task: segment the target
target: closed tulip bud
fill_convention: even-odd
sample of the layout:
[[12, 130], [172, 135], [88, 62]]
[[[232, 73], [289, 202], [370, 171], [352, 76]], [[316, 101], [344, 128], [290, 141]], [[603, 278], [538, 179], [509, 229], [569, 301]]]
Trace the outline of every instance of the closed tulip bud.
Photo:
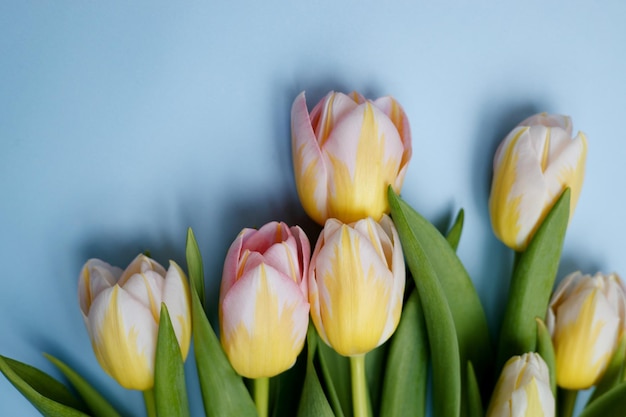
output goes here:
[[525, 120], [509, 133], [497, 149], [494, 160], [494, 173], [489, 204], [492, 225], [495, 235], [508, 246], [518, 251], [524, 250], [547, 214], [566, 187], [571, 189], [570, 204], [570, 219], [575, 208], [583, 182], [587, 149], [587, 139], [581, 131], [572, 140], [572, 126], [570, 117], [541, 113]]
[[496, 385], [487, 413], [487, 417], [553, 417], [555, 413], [555, 401], [550, 384], [548, 367], [539, 354], [535, 353], [527, 353], [520, 356], [515, 356], [508, 360], [503, 369]]
[[271, 222], [258, 229], [244, 229], [232, 244], [226, 256], [220, 293], [220, 321], [222, 345], [233, 367], [240, 375], [250, 378], [262, 378], [274, 376], [290, 368], [303, 348], [309, 321], [309, 304], [307, 298], [307, 282], [305, 278], [310, 256], [310, 244], [304, 232], [298, 227], [289, 228], [285, 223]]
[[599, 273], [594, 276], [583, 275], [579, 272], [575, 272], [564, 279], [555, 291], [550, 302], [547, 318], [547, 325], [552, 337], [556, 359], [557, 385], [567, 389], [586, 389], [596, 384], [603, 375], [610, 360], [614, 353], [625, 326], [626, 298], [625, 292], [618, 276], [614, 274], [604, 276]]
[[139, 255], [124, 271], [97, 259], [90, 259], [83, 267], [79, 280], [79, 303], [97, 360], [105, 371], [127, 389], [144, 390], [152, 389], [154, 382], [154, 363], [161, 307], [163, 302], [167, 307], [183, 358], [187, 356], [191, 335], [191, 323], [189, 289], [184, 272], [172, 261], [167, 271], [158, 263], [144, 255]]
[[384, 214], [379, 223], [370, 218], [364, 219], [352, 224], [345, 224], [333, 219], [327, 221], [319, 237], [312, 257], [309, 275], [309, 297], [313, 322], [321, 338], [341, 355], [348, 356], [362, 355], [385, 342], [395, 330], [398, 324], [402, 308], [402, 300], [405, 283], [405, 267], [402, 249], [396, 229], [390, 218]]
[[371, 217], [378, 221], [384, 212], [388, 214], [387, 189], [390, 184], [399, 194], [411, 155], [411, 138], [409, 124], [402, 107], [391, 97], [384, 97], [373, 101], [367, 100], [357, 93], [350, 95], [332, 92], [315, 106], [309, 115], [304, 93], [300, 94], [293, 103], [291, 116], [292, 124], [292, 148], [296, 185], [301, 202], [308, 215], [322, 226], [328, 218], [335, 218], [346, 223], [353, 222], [366, 217]]

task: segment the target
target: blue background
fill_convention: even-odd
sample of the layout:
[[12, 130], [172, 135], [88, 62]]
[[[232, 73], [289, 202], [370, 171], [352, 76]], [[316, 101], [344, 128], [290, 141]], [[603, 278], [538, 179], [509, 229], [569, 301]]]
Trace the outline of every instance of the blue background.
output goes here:
[[[375, 1], [321, 1], [299, 2], [268, 0], [226, 2], [4, 1], [0, 11], [0, 353], [34, 365], [59, 376], [40, 353], [49, 351], [78, 369], [128, 414], [143, 415], [141, 394], [121, 389], [97, 366], [77, 304], [77, 276], [84, 261], [93, 256], [123, 267], [138, 253], [147, 249], [164, 265], [170, 258], [183, 264], [186, 227], [194, 229], [204, 257], [210, 309], [214, 320], [222, 263], [226, 250], [240, 229], [278, 219], [313, 230], [298, 201], [292, 176], [289, 123], [292, 99], [306, 89], [310, 109], [328, 90], [359, 91], [372, 98], [390, 93], [403, 105], [412, 126], [414, 153], [403, 188], [404, 198], [438, 226], [445, 226], [458, 208], [466, 208], [466, 225], [458, 253], [476, 284], [494, 333], [499, 326], [513, 256], [491, 232], [487, 208], [493, 154], [499, 141], [523, 118], [540, 111], [568, 114], [589, 139], [586, 179], [579, 204], [568, 231], [559, 278], [575, 270], [626, 273], [623, 164], [626, 159], [623, 124], [626, 116], [626, 3], [618, 1], [591, 2]], [[0, 416], [34, 416], [38, 413], [4, 378], [0, 378]], [[191, 383], [192, 411], [202, 413], [196, 382]], [[187, 362], [194, 382], [193, 361]]]

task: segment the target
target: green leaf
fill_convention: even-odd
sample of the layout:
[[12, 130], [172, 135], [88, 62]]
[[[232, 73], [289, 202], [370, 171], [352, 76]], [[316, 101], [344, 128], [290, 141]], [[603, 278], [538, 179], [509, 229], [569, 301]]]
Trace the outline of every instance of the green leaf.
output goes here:
[[192, 229], [188, 228], [186, 247], [186, 257], [189, 275], [189, 278], [191, 285], [197, 293], [202, 305], [204, 305], [205, 297], [204, 280], [203, 263], [200, 251]]
[[537, 351], [547, 365], [549, 372], [550, 383], [553, 395], [556, 397], [557, 393], [556, 372], [556, 362], [555, 353], [550, 334], [543, 320], [539, 318], [536, 318], [537, 328]]
[[384, 376], [380, 417], [424, 416], [426, 411], [426, 395], [428, 371], [428, 338], [426, 326], [417, 291], [413, 291], [405, 304], [398, 327], [391, 339], [386, 369]]
[[626, 335], [622, 335], [622, 336], [615, 352], [611, 360], [608, 365], [603, 377], [596, 386], [595, 390], [587, 403], [590, 404], [623, 381], [624, 375], [624, 369], [626, 358]]
[[460, 209], [451, 228], [450, 229], [447, 234], [446, 239], [454, 251], [456, 251], [458, 247], [462, 233], [464, 221], [464, 210]]
[[537, 335], [535, 317], [545, 317], [549, 300], [556, 276], [569, 217], [570, 193], [569, 187], [562, 194], [550, 211], [532, 239], [528, 247], [520, 256], [512, 276], [507, 303], [499, 340], [498, 365], [498, 371], [510, 357], [535, 350]]
[[120, 415], [110, 403], [95, 389], [83, 378], [75, 371], [63, 362], [53, 356], [48, 354], [43, 355], [60, 370], [76, 390], [88, 406], [91, 414], [95, 417], [120, 417]]
[[617, 386], [610, 390], [587, 406], [578, 417], [624, 417], [626, 414], [626, 383], [622, 382]]
[[324, 385], [332, 408], [336, 416], [340, 417], [352, 415], [352, 398], [350, 374], [350, 366], [349, 359], [340, 355], [320, 339], [317, 345], [317, 351], [322, 379]]
[[468, 410], [468, 417], [484, 417], [484, 411], [482, 403], [480, 389], [472, 364], [470, 360], [467, 364], [467, 388]]
[[192, 290], [192, 324], [195, 355], [200, 385], [206, 416], [211, 417], [233, 416], [242, 417], [257, 417], [256, 409], [251, 397], [242, 379], [234, 370], [228, 360], [204, 312], [196, 290]]
[[[440, 239], [436, 240], [430, 231], [433, 226], [424, 220], [395, 194], [390, 186], [388, 193], [392, 216], [399, 234], [409, 268], [413, 276], [422, 304], [428, 333], [433, 365], [433, 380], [434, 414], [439, 417], [458, 417], [461, 410], [461, 378], [459, 341], [451, 308], [452, 300], [447, 298], [444, 289], [445, 284], [450, 284], [449, 277], [443, 278], [434, 265], [443, 257], [450, 259], [446, 254], [453, 252], [447, 241], [437, 232]], [[465, 321], [459, 321], [459, 334], [466, 338], [470, 329], [464, 329]], [[426, 251], [425, 246], [430, 244], [431, 249], [436, 248], [446, 252], [439, 256]], [[461, 279], [457, 290], [462, 293], [468, 290]], [[474, 333], [481, 334], [480, 325], [474, 324]], [[464, 300], [463, 304], [472, 305], [472, 299]], [[485, 340], [477, 340], [481, 346]], [[449, 265], [449, 269], [455, 269], [454, 265]]]
[[166, 305], [162, 303], [155, 356], [155, 374], [154, 393], [157, 416], [162, 417], [189, 417], [190, 415], [188, 403], [182, 355], [170, 318]]
[[383, 379], [386, 368], [386, 362], [389, 344], [387, 342], [382, 344], [365, 355], [365, 372], [371, 409], [369, 415], [379, 415], [382, 393]]
[[45, 373], [33, 367], [6, 357], [0, 355], [0, 370], [16, 389], [45, 417], [86, 417], [88, 415], [78, 410], [84, 410], [84, 405], [73, 396], [66, 387]]
[[297, 417], [335, 417], [332, 409], [325, 395], [314, 365], [313, 360], [315, 355], [318, 339], [313, 326], [310, 326], [307, 337], [307, 363], [306, 374], [303, 388], [298, 410]]

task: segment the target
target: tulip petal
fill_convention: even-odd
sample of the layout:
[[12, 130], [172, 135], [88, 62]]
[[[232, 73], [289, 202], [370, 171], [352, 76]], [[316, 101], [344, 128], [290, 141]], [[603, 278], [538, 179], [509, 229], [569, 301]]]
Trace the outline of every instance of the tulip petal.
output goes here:
[[297, 190], [301, 202], [306, 212], [318, 223], [322, 224], [328, 216], [326, 205], [328, 190], [327, 191], [328, 174], [317, 139], [310, 120], [305, 98], [304, 91], [295, 100], [292, 107], [291, 117], [292, 125], [292, 152]]
[[152, 313], [155, 323], [159, 322], [161, 304], [164, 282], [164, 278], [153, 271], [148, 271], [144, 273], [138, 273], [130, 276], [123, 287], [127, 294], [133, 297]]
[[336, 217], [347, 223], [368, 217], [378, 220], [383, 213], [388, 211], [386, 191], [388, 185], [394, 185], [400, 169], [404, 151], [402, 141], [395, 126], [385, 114], [370, 102], [360, 105], [336, 125], [325, 144], [323, 156], [330, 176], [333, 180], [328, 185], [328, 199], [329, 217]]
[[153, 370], [157, 325], [149, 310], [122, 289], [117, 285], [109, 289], [103, 291], [93, 304], [88, 318], [90, 335], [96, 357], [103, 369], [123, 386], [128, 389], [145, 390], [153, 387]]
[[252, 252], [264, 253], [274, 244], [284, 241], [289, 235], [289, 228], [285, 223], [273, 221], [262, 226], [260, 229], [256, 230], [252, 233], [246, 234], [243, 241], [243, 247]]
[[300, 275], [301, 279], [300, 286], [302, 292], [307, 299], [308, 295], [308, 278], [309, 264], [311, 256], [311, 249], [309, 239], [303, 230], [299, 226], [291, 227], [291, 231], [295, 239], [298, 249], [298, 263], [300, 270]]
[[181, 268], [174, 262], [170, 260], [170, 266], [166, 274], [164, 282], [162, 299], [167, 307], [172, 323], [181, 351], [183, 361], [186, 359], [190, 345], [191, 335], [191, 328], [190, 291], [187, 279]]
[[130, 264], [124, 271], [121, 277], [119, 278], [118, 283], [122, 287], [131, 276], [137, 273], [142, 273], [151, 270], [153, 270], [162, 276], [165, 276], [166, 270], [157, 262], [151, 258], [143, 254], [139, 254]]
[[257, 232], [255, 230], [246, 228], [241, 231], [228, 249], [224, 264], [222, 278], [220, 288], [220, 296], [219, 303], [221, 304], [223, 297], [234, 284], [240, 276], [239, 269], [239, 265], [242, 254], [244, 240], [249, 234]]
[[114, 285], [122, 274], [122, 270], [98, 259], [93, 258], [87, 261], [83, 267], [80, 274], [78, 286], [80, 308], [84, 318], [86, 319], [90, 309], [92, 301], [98, 296], [101, 291]]
[[362, 99], [361, 103], [365, 101], [362, 96], [356, 96], [356, 101], [354, 98], [342, 93], [330, 92], [314, 109], [311, 113], [311, 123], [314, 128], [319, 146], [323, 148], [334, 126], [358, 106], [357, 101]]
[[[384, 330], [392, 291], [391, 287], [392, 275], [384, 263], [377, 255], [375, 248], [349, 226], [345, 225], [321, 247], [315, 264], [310, 264], [316, 276], [320, 308], [319, 309], [321, 323], [315, 323], [318, 330], [322, 328], [331, 346], [339, 353], [345, 356], [359, 355], [367, 352], [381, 343], [381, 335]], [[312, 286], [309, 290], [314, 293]]]
[[224, 297], [221, 307], [221, 316], [222, 344], [233, 366], [238, 373], [249, 378], [256, 378], [273, 376], [291, 367], [303, 346], [308, 324], [309, 305], [295, 282], [269, 266], [262, 264], [238, 281]]

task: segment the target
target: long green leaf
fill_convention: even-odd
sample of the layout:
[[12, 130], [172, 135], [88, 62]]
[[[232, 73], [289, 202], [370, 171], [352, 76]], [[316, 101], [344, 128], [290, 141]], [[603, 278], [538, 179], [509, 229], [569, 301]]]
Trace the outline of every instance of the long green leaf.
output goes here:
[[484, 411], [481, 396], [480, 389], [474, 370], [472, 363], [468, 361], [467, 366], [467, 387], [468, 409], [468, 417], [484, 417]]
[[256, 408], [242, 379], [232, 368], [204, 312], [196, 291], [192, 289], [192, 322], [194, 338], [194, 348], [200, 385], [206, 416], [211, 417], [235, 416], [240, 417], [257, 417]]
[[366, 354], [365, 359], [365, 370], [368, 390], [368, 394], [370, 398], [370, 407], [371, 405], [370, 415], [379, 415], [382, 394], [383, 380], [386, 369], [386, 364], [388, 353], [389, 343], [386, 342]]
[[60, 370], [80, 395], [87, 405], [91, 414], [95, 417], [120, 417], [120, 415], [110, 403], [94, 388], [83, 378], [66, 364], [52, 355], [44, 354], [44, 356]]
[[498, 363], [498, 371], [510, 357], [535, 350], [537, 333], [535, 317], [545, 317], [549, 300], [556, 276], [569, 217], [570, 193], [569, 187], [561, 195], [537, 231], [526, 250], [521, 254], [514, 270], [509, 290], [509, 294], [499, 340]]
[[537, 329], [537, 351], [547, 365], [549, 372], [550, 383], [553, 395], [557, 396], [556, 369], [556, 362], [555, 353], [550, 334], [545, 324], [542, 319], [536, 317]]
[[162, 304], [161, 308], [156, 350], [155, 355], [155, 376], [154, 393], [157, 416], [162, 417], [190, 417], [187, 395], [182, 354], [174, 331], [166, 305]]
[[615, 352], [608, 365], [603, 377], [597, 385], [593, 393], [588, 402], [590, 404], [623, 381], [624, 370], [626, 359], [626, 335], [622, 335], [621, 339]]
[[33, 367], [6, 357], [0, 356], [0, 370], [16, 389], [45, 417], [87, 417], [87, 415], [75, 408], [83, 409], [84, 406], [60, 383], [41, 371]]
[[335, 417], [332, 409], [325, 395], [313, 362], [316, 351], [318, 339], [314, 328], [310, 325], [307, 337], [307, 367], [303, 390], [300, 399], [297, 417]]
[[186, 247], [186, 257], [189, 275], [189, 278], [191, 285], [197, 293], [202, 305], [204, 305], [205, 299], [204, 277], [202, 257], [193, 232], [191, 228], [188, 228]]
[[327, 345], [320, 339], [317, 345], [317, 355], [320, 367], [322, 382], [326, 389], [331, 406], [336, 416], [340, 417], [352, 415], [352, 401], [349, 359], [340, 355]]
[[[431, 260], [433, 256], [426, 251], [422, 241], [425, 233], [429, 237], [433, 234], [428, 232], [433, 225], [425, 225], [414, 211], [396, 195], [390, 186], [388, 193], [392, 216], [398, 231], [408, 265], [414, 279], [422, 304], [428, 333], [433, 365], [433, 378], [434, 412], [437, 417], [458, 417], [461, 410], [461, 376], [459, 346], [459, 341], [451, 308], [451, 300], [447, 299], [443, 287], [446, 280], [439, 277]], [[444, 246], [448, 252], [453, 252], [447, 241], [441, 237], [443, 244], [435, 247]], [[466, 331], [462, 328], [461, 335], [466, 336]], [[464, 289], [461, 282], [459, 289], [462, 293]], [[475, 333], [480, 333], [480, 328], [474, 328]], [[480, 340], [481, 345], [485, 342]]]
[[626, 383], [623, 382], [600, 397], [587, 406], [578, 417], [624, 417], [626, 414]]
[[424, 416], [426, 409], [426, 397], [428, 370], [428, 338], [426, 326], [417, 291], [413, 291], [405, 304], [397, 330], [391, 338], [388, 357], [384, 377], [380, 417]]
[[452, 226], [446, 235], [446, 239], [454, 251], [456, 251], [458, 247], [462, 233], [464, 222], [464, 210], [460, 209], [458, 213]]

